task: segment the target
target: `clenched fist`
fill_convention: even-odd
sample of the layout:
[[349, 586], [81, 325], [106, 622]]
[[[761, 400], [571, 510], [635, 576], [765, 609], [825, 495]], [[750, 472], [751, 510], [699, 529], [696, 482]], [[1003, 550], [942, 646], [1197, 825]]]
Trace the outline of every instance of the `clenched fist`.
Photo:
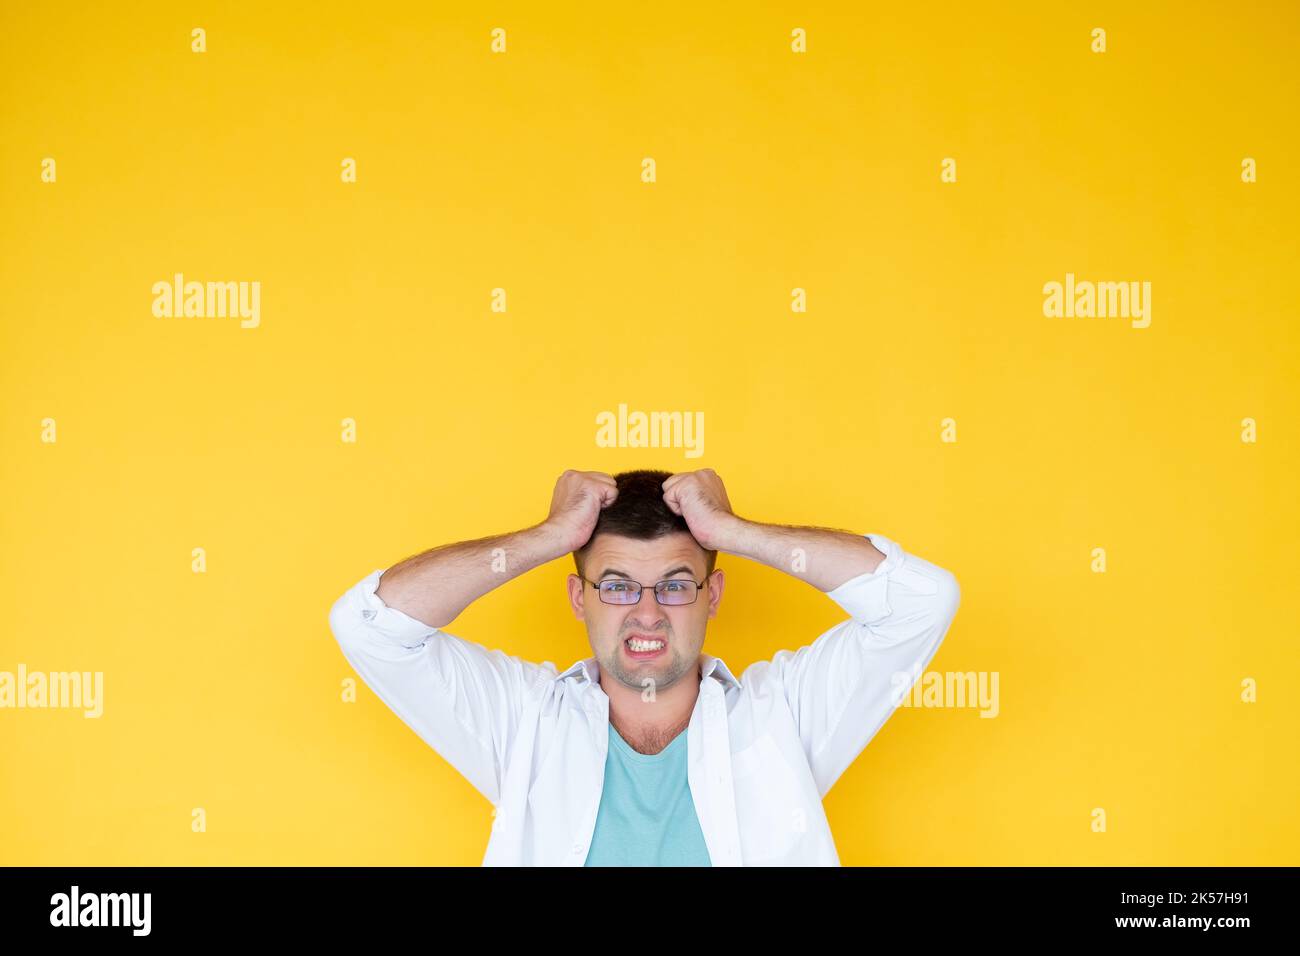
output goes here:
[[702, 547], [708, 550], [728, 550], [731, 532], [740, 521], [733, 512], [721, 479], [713, 469], [701, 470], [674, 474], [664, 482], [664, 501], [673, 512], [684, 517], [692, 535]]
[[544, 523], [557, 537], [557, 541], [564, 551], [576, 551], [588, 542], [596, 524], [601, 510], [616, 499], [618, 492], [615, 479], [609, 474], [592, 471], [578, 471], [570, 469], [565, 471], [558, 479], [555, 487], [548, 517]]

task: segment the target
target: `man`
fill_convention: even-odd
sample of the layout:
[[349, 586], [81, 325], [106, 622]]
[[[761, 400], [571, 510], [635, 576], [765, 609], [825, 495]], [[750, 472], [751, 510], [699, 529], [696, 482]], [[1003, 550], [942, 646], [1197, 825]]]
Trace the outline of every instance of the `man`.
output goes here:
[[[677, 474], [641, 470], [616, 475], [568, 470], [557, 480], [547, 520], [522, 531], [435, 548], [367, 576], [337, 599], [329, 623], [347, 659], [378, 696], [497, 807], [483, 865], [840, 865], [821, 800], [884, 723], [942, 642], [959, 604], [959, 587], [952, 573], [906, 552], [885, 536], [757, 523], [734, 515], [720, 476], [708, 469]], [[716, 615], [726, 579], [715, 563], [717, 551], [749, 557], [821, 589], [850, 615], [810, 644], [749, 665], [738, 680], [721, 659], [702, 652], [707, 621]], [[451, 634], [445, 629], [471, 602], [517, 575], [572, 551], [577, 571], [566, 579], [574, 615], [584, 622], [594, 655], [559, 673], [553, 662], [532, 663]]]

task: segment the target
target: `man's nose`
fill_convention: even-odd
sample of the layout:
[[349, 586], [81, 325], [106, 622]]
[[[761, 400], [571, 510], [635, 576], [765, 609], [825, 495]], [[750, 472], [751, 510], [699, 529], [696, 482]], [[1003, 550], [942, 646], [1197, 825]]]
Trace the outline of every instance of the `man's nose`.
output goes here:
[[633, 625], [648, 631], [659, 629], [667, 629], [670, 619], [665, 607], [658, 603], [653, 588], [643, 588], [639, 604], [635, 606], [629, 619]]

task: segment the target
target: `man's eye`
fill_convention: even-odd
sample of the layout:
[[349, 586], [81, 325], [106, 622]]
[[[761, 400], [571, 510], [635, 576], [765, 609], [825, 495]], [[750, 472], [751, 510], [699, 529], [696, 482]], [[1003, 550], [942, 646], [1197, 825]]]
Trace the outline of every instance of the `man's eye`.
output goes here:
[[630, 589], [630, 585], [620, 582], [611, 582], [606, 584], [606, 589], [610, 591], [614, 591], [618, 592], [625, 591]]
[[666, 582], [665, 590], [674, 591], [681, 591], [686, 590], [686, 586], [684, 582]]

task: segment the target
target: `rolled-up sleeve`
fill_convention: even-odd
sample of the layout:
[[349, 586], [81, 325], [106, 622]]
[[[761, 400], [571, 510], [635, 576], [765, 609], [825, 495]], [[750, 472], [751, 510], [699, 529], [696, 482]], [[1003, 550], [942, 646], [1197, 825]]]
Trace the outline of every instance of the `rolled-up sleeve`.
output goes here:
[[821, 794], [825, 795], [894, 711], [897, 703], [928, 664], [946, 635], [960, 602], [960, 588], [953, 573], [903, 550], [896, 542], [880, 534], [868, 534], [869, 541], [886, 556], [874, 571], [854, 577], [827, 593], [850, 617], [826, 631], [810, 644], [795, 651], [779, 651], [772, 660], [771, 673], [780, 682]]
[[495, 805], [499, 802], [502, 777], [527, 694], [542, 680], [554, 674], [554, 664], [539, 665], [481, 645], [426, 624], [385, 603], [376, 593], [383, 570], [375, 570], [341, 595], [329, 611], [329, 625], [346, 659], [370, 689], [405, 723]]

